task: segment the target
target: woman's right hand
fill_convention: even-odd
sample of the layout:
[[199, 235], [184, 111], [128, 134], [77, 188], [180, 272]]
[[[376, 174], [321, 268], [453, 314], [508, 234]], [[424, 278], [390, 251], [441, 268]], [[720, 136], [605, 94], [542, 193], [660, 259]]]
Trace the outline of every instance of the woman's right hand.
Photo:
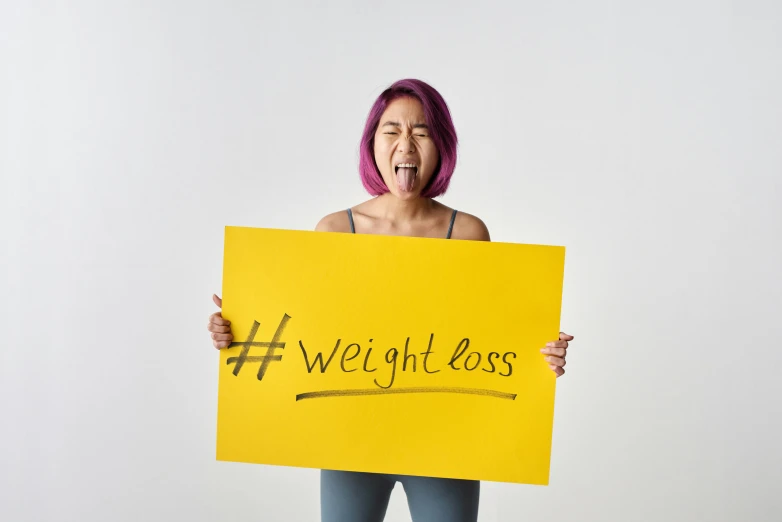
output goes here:
[[[213, 344], [216, 349], [227, 348], [231, 343], [233, 338], [230, 327], [230, 322], [222, 317], [221, 312], [216, 312], [209, 316], [208, 329], [211, 333]], [[213, 295], [213, 301], [218, 307], [222, 308], [222, 299], [216, 295]]]

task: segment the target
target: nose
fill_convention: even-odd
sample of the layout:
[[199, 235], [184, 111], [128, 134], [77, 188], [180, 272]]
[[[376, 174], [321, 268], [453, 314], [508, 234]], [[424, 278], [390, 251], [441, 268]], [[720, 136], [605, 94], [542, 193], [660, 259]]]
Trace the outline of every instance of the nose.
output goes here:
[[415, 152], [414, 144], [412, 138], [412, 134], [406, 136], [402, 134], [399, 141], [398, 148], [398, 152], [403, 153]]

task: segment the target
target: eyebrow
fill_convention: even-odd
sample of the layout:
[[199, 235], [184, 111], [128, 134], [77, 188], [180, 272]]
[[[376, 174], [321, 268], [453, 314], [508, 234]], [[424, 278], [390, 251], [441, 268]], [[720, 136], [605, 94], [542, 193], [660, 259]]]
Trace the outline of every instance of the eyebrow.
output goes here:
[[[388, 126], [392, 126], [396, 127], [401, 128], [401, 126], [398, 122], [392, 121], [387, 121], [382, 125], [383, 127]], [[413, 125], [413, 129], [422, 128], [428, 130], [428, 126], [426, 124], [422, 123], [418, 123]]]

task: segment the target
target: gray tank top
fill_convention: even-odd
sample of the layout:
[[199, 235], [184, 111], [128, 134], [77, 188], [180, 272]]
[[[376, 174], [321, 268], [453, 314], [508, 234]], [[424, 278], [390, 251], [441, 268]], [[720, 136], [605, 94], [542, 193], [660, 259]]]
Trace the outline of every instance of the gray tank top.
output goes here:
[[[446, 239], [450, 239], [452, 232], [457, 212], [454, 208], [450, 221], [449, 228], [447, 234]], [[348, 208], [347, 211], [350, 223], [350, 227], [351, 233], [355, 233], [355, 229], [353, 217], [352, 213], [352, 209]]]

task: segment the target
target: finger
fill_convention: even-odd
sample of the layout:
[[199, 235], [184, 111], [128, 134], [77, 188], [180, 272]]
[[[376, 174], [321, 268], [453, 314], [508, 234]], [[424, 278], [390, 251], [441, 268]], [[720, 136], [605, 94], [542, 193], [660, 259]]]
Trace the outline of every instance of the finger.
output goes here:
[[564, 348], [544, 348], [540, 350], [540, 352], [546, 355], [553, 355], [561, 357], [566, 355], [568, 349]]
[[212, 314], [209, 318], [210, 322], [219, 326], [229, 326], [231, 323], [227, 320], [222, 317], [221, 312], [217, 312]]
[[214, 345], [216, 349], [222, 349], [226, 348], [230, 346], [230, 341], [214, 341], [213, 344]]
[[563, 358], [552, 356], [546, 356], [545, 358], [546, 362], [550, 363], [550, 365], [555, 365], [560, 367], [564, 367], [567, 361]]
[[209, 323], [207, 328], [210, 332], [217, 333], [229, 333], [232, 331], [231, 330], [230, 326], [224, 326], [218, 325], [214, 323]]
[[561, 377], [565, 373], [565, 369], [563, 368], [552, 365], [550, 365], [550, 367], [555, 373], [557, 377]]
[[222, 299], [215, 294], [213, 294], [213, 302], [220, 308], [222, 308]]
[[569, 345], [567, 341], [554, 341], [546, 343], [546, 347], [551, 348], [567, 348]]
[[565, 341], [570, 341], [574, 339], [574, 337], [570, 335], [563, 332], [560, 332], [560, 336], [559, 339]]
[[231, 341], [234, 337], [230, 334], [212, 333], [211, 336], [213, 340], [220, 341]]

